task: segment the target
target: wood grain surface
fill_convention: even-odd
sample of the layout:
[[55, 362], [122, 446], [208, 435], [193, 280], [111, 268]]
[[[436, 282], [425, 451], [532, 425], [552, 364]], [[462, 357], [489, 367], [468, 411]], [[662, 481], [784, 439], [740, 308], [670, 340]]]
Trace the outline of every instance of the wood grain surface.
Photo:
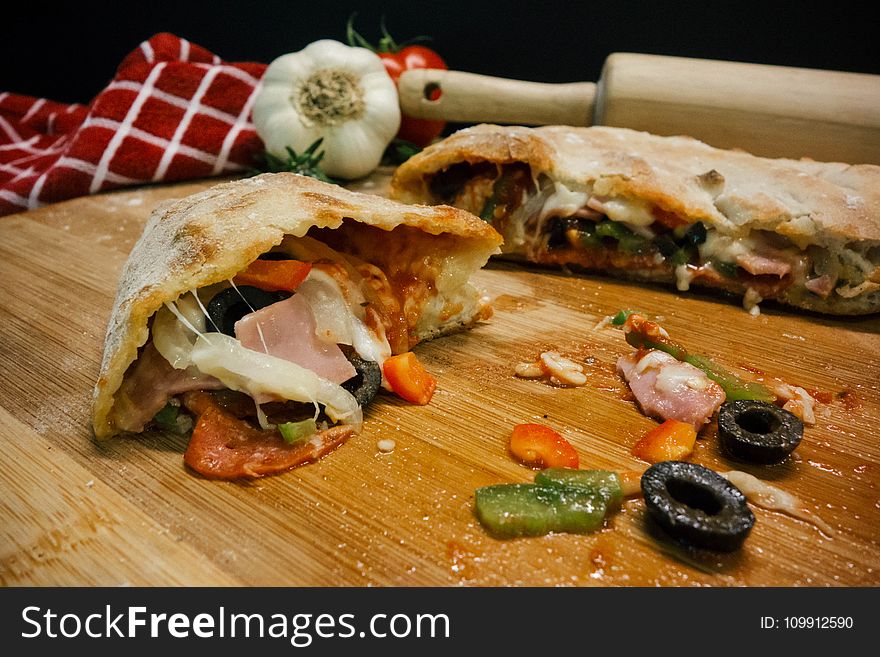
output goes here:
[[[204, 585], [405, 586], [612, 585], [863, 586], [880, 584], [880, 318], [837, 319], [766, 306], [753, 318], [734, 300], [585, 276], [492, 263], [475, 278], [494, 299], [495, 317], [472, 330], [418, 346], [417, 354], [440, 381], [432, 404], [418, 408], [383, 393], [366, 411], [365, 431], [319, 462], [279, 476], [243, 483], [206, 481], [184, 468], [185, 437], [159, 431], [97, 444], [90, 433], [90, 402], [118, 273], [154, 204], [213, 185], [211, 181], [129, 190], [83, 198], [0, 219], [0, 580], [5, 585]], [[756, 508], [757, 524], [742, 550], [733, 555], [689, 554], [669, 547], [646, 522], [643, 501], [631, 498], [598, 533], [500, 541], [488, 537], [472, 515], [473, 491], [486, 484], [531, 480], [533, 473], [507, 455], [507, 439], [514, 423], [539, 420], [561, 431], [579, 451], [582, 467], [627, 469], [644, 466], [629, 453], [636, 440], [656, 422], [640, 415], [614, 371], [614, 361], [628, 350], [620, 331], [595, 328], [599, 320], [625, 306], [660, 316], [673, 338], [732, 367], [751, 366], [793, 384], [832, 394], [794, 456], [780, 467], [749, 467], [728, 462], [719, 454], [713, 428], [704, 432], [692, 460], [720, 470], [743, 469], [796, 494], [835, 530], [827, 535], [804, 521]], [[514, 366], [550, 347], [586, 363], [587, 386], [567, 389], [513, 377]], [[360, 187], [383, 194], [387, 180], [384, 172]], [[397, 443], [392, 453], [380, 453], [376, 441], [389, 438]]]

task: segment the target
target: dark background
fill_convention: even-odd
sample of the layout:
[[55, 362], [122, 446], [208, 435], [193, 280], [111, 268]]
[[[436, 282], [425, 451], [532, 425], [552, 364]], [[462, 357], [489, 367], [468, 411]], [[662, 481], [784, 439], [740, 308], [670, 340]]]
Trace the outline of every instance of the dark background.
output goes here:
[[68, 2], [59, 8], [33, 0], [21, 0], [4, 6], [0, 36], [0, 90], [71, 102], [88, 102], [104, 87], [125, 55], [158, 31], [172, 32], [205, 47], [228, 61], [268, 61], [320, 38], [345, 39], [345, 21], [356, 10], [356, 28], [371, 41], [378, 41], [380, 19], [384, 14], [389, 30], [399, 41], [417, 35], [432, 35], [431, 45], [444, 56], [450, 68], [506, 77], [552, 82], [596, 81], [606, 55], [618, 51], [677, 55], [875, 73], [880, 73], [880, 32], [872, 3], [827, 2], [820, 4], [793, 2], [639, 2], [612, 0], [580, 2], [392, 1], [367, 3], [324, 0], [178, 2]]

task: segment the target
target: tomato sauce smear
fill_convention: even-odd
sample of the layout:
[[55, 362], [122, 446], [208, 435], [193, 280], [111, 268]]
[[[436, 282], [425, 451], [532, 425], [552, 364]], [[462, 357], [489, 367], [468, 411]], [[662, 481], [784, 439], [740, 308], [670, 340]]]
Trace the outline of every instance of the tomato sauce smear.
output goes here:
[[190, 441], [184, 456], [185, 465], [207, 478], [229, 480], [252, 478], [281, 473], [304, 463], [317, 460], [346, 441], [355, 432], [351, 426], [341, 425], [319, 432], [309, 440], [293, 444], [287, 443], [276, 429], [262, 430], [254, 427], [221, 407], [209, 393], [200, 391], [183, 394], [183, 404], [198, 417]]

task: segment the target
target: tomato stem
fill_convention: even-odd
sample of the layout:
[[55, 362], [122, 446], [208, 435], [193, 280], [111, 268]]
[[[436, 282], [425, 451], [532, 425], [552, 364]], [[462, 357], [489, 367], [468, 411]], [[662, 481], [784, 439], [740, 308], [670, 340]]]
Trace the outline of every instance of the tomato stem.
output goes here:
[[368, 41], [359, 33], [354, 29], [354, 23], [357, 13], [354, 11], [348, 20], [346, 27], [346, 33], [348, 45], [355, 47], [361, 47], [366, 48], [377, 54], [382, 53], [399, 53], [403, 48], [416, 43], [430, 41], [433, 39], [429, 36], [423, 35], [416, 36], [398, 44], [387, 29], [385, 16], [383, 15], [380, 20], [380, 26], [381, 36], [376, 47]]
[[373, 52], [377, 52], [376, 48], [354, 29], [354, 21], [357, 13], [353, 12], [349, 18], [346, 27], [346, 33], [348, 44], [353, 47], [365, 47]]

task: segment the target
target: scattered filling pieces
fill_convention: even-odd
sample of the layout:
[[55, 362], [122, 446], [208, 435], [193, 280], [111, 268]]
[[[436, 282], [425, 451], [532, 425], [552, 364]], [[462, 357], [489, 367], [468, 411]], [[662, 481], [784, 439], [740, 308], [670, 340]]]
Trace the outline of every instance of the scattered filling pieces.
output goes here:
[[662, 351], [641, 349], [634, 354], [620, 357], [617, 364], [618, 371], [627, 382], [643, 413], [665, 420], [677, 420], [699, 430], [709, 421], [725, 399], [725, 392], [701, 370]]
[[774, 385], [774, 391], [779, 399], [784, 401], [783, 408], [792, 413], [802, 420], [806, 425], [814, 425], [816, 421], [815, 414], [815, 406], [817, 399], [815, 398], [803, 388], [782, 383]]
[[316, 434], [318, 430], [316, 422], [312, 417], [304, 420], [293, 422], [287, 422], [276, 425], [279, 432], [286, 443], [291, 444], [295, 444], [305, 440]]
[[733, 459], [758, 464], [774, 464], [782, 462], [797, 448], [803, 436], [804, 426], [802, 421], [794, 414], [773, 404], [747, 400], [739, 400], [723, 404], [718, 417], [718, 437], [722, 452]]
[[835, 533], [832, 527], [818, 516], [814, 511], [810, 509], [798, 498], [792, 494], [757, 478], [747, 473], [738, 471], [719, 473], [740, 489], [750, 502], [769, 510], [778, 511], [812, 524], [825, 534], [831, 536]]
[[379, 439], [376, 444], [378, 450], [383, 453], [389, 453], [393, 451], [396, 447], [396, 442], [392, 439]]
[[618, 476], [611, 472], [550, 469], [538, 474], [533, 484], [500, 484], [477, 489], [475, 496], [475, 513], [481, 524], [493, 535], [502, 538], [545, 535], [551, 532], [584, 533], [600, 529], [608, 512], [618, 507], [622, 498], [622, 491]]
[[672, 460], [684, 460], [692, 454], [697, 434], [696, 430], [692, 424], [673, 419], [669, 419], [651, 430], [642, 437], [632, 449], [632, 454], [637, 457], [650, 463]]
[[727, 401], [746, 399], [771, 402], [776, 401], [776, 395], [761, 383], [744, 380], [732, 372], [715, 363], [707, 357], [690, 353], [681, 345], [671, 340], [667, 332], [655, 322], [650, 321], [640, 314], [630, 313], [622, 324], [627, 343], [638, 349], [655, 350], [667, 353], [677, 360], [687, 363], [703, 371], [707, 377], [719, 385], [723, 391]]
[[420, 405], [425, 405], [429, 403], [436, 389], [436, 379], [426, 370], [412, 351], [386, 358], [383, 368], [383, 373], [392, 391], [409, 402]]
[[568, 358], [561, 356], [558, 352], [552, 351], [541, 352], [538, 359], [531, 363], [521, 363], [516, 366], [515, 373], [520, 378], [548, 378], [552, 384], [564, 386], [583, 386], [587, 380], [583, 366]]
[[560, 467], [577, 468], [579, 464], [578, 454], [569, 442], [562, 437], [559, 433], [547, 426], [538, 424], [519, 424], [514, 427], [510, 440], [509, 447], [512, 454], [521, 462], [531, 467]]
[[648, 515], [673, 540], [685, 546], [725, 552], [735, 551], [741, 546], [753, 527], [755, 518], [746, 502], [746, 498], [737, 487], [714, 471], [697, 464], [680, 461], [665, 461], [653, 465], [642, 475], [641, 484]]

